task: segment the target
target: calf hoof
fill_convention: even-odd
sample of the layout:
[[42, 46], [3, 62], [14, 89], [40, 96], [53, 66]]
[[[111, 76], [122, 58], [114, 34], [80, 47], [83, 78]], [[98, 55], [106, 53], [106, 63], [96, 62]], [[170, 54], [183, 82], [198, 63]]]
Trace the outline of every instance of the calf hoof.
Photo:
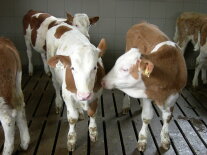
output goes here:
[[122, 109], [122, 114], [125, 115], [129, 113], [130, 108], [128, 107]]
[[90, 140], [93, 142], [97, 141], [98, 135], [97, 128], [95, 127], [89, 127], [89, 132]]
[[169, 150], [170, 146], [170, 142], [162, 142], [161, 145], [162, 148], [166, 150]]
[[75, 149], [75, 143], [72, 143], [68, 142], [67, 145], [68, 151], [74, 151]]
[[69, 132], [67, 145], [68, 151], [74, 151], [75, 150], [76, 138], [76, 133], [74, 132], [70, 133]]
[[29, 143], [30, 142], [25, 142], [24, 144], [20, 144], [21, 150], [25, 150], [24, 151], [28, 149]]
[[147, 143], [145, 141], [141, 141], [139, 142], [138, 140], [138, 146], [137, 147], [139, 151], [143, 152], [147, 149], [146, 148]]

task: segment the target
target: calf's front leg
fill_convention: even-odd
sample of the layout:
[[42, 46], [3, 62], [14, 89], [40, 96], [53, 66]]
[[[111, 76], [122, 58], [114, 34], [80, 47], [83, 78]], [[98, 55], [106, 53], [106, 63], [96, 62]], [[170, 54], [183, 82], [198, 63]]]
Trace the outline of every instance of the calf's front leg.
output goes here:
[[78, 120], [79, 115], [78, 113], [78, 109], [76, 109], [73, 105], [71, 100], [70, 102], [66, 102], [67, 110], [67, 116], [69, 124], [69, 130], [67, 140], [67, 145], [68, 151], [74, 151], [75, 149], [75, 147], [77, 139], [77, 135], [75, 130], [75, 126]]
[[139, 151], [145, 151], [147, 143], [148, 125], [153, 117], [153, 111], [152, 107], [151, 100], [147, 99], [141, 99], [142, 109], [142, 114], [141, 114], [143, 125], [142, 123], [142, 127], [139, 133], [138, 148]]
[[89, 133], [90, 139], [93, 143], [94, 142], [97, 140], [98, 134], [97, 127], [95, 119], [96, 119], [96, 114], [98, 103], [98, 99], [96, 99], [96, 100], [89, 104], [88, 112], [88, 116], [90, 117], [89, 129]]

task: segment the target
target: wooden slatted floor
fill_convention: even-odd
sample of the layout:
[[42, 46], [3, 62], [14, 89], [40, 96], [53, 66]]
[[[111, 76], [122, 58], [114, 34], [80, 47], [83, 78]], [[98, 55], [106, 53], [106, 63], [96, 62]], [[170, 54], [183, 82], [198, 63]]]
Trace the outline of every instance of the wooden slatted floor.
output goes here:
[[[93, 143], [89, 140], [87, 127], [89, 119], [85, 115], [85, 120], [78, 122], [76, 128], [78, 138], [75, 152], [69, 153], [66, 146], [66, 140], [68, 129], [68, 124], [66, 116], [66, 108], [64, 107], [60, 115], [55, 114], [55, 106], [54, 101], [55, 95], [51, 80], [41, 71], [36, 71], [34, 76], [30, 77], [26, 74], [24, 75], [22, 84], [25, 97], [27, 118], [31, 137], [31, 143], [28, 151], [24, 152], [16, 151], [20, 142], [18, 132], [16, 132], [15, 149], [14, 154], [22, 155], [26, 154], [27, 155], [63, 155], [67, 154], [80, 155], [102, 155], [106, 154], [113, 155], [120, 155], [124, 154], [128, 155], [145, 154], [145, 155], [164, 154], [164, 153], [169, 155], [178, 154], [188, 155], [193, 154], [203, 155], [207, 154], [207, 89], [200, 89], [199, 93], [190, 89], [184, 89], [175, 106], [174, 117], [170, 124], [170, 128], [171, 148], [165, 153], [160, 147], [160, 132], [162, 124], [161, 114], [157, 107], [153, 105], [154, 111], [154, 117], [149, 127], [149, 132], [148, 145], [146, 151], [143, 153], [138, 152], [136, 149], [138, 133], [140, 131], [142, 123], [141, 120], [141, 109], [139, 100], [135, 99], [131, 99], [131, 109], [129, 115], [122, 115], [121, 113], [122, 99], [124, 95], [122, 92], [115, 90], [113, 91], [105, 90], [101, 99], [98, 110], [97, 122], [99, 134], [97, 142]], [[0, 130], [0, 147], [2, 152], [4, 139], [2, 127]]]

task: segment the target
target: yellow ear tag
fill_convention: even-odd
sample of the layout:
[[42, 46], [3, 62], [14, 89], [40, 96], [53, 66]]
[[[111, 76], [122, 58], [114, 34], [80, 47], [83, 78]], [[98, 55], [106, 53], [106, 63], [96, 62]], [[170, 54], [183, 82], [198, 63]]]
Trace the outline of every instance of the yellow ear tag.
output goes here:
[[147, 67], [144, 72], [144, 75], [148, 77], [149, 79], [150, 73], [148, 69]]

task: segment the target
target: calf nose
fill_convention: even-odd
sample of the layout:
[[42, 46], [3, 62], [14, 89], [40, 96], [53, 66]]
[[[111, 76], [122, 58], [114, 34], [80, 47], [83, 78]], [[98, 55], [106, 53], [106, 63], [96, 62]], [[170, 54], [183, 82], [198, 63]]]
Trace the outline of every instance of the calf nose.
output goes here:
[[83, 100], [87, 100], [91, 97], [91, 93], [90, 92], [84, 93], [82, 92], [78, 92], [77, 94], [79, 98], [81, 98]]

